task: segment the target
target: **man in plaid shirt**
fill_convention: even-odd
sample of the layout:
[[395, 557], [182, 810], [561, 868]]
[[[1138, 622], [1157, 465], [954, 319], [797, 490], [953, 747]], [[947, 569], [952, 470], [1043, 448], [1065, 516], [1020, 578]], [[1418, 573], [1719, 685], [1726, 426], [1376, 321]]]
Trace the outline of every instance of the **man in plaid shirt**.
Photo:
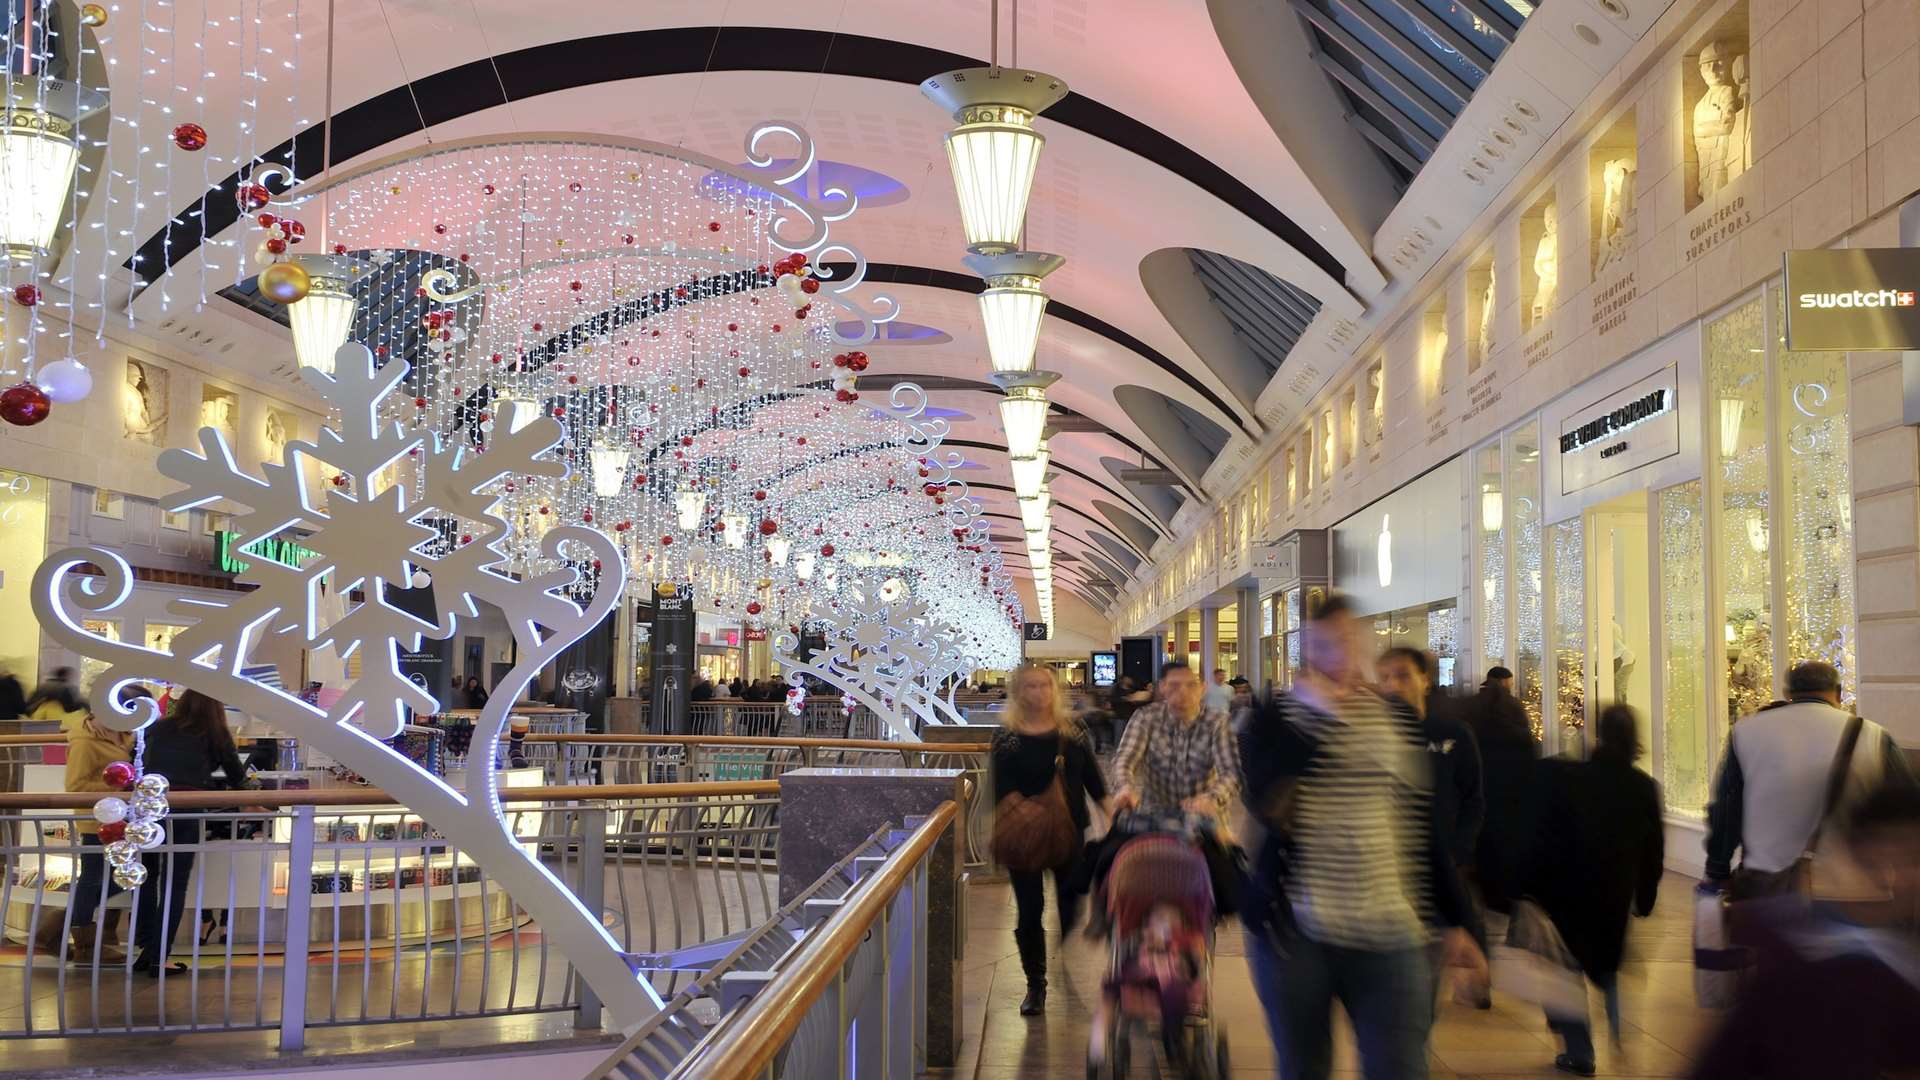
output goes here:
[[1214, 816], [1223, 814], [1237, 796], [1240, 770], [1237, 746], [1225, 710], [1202, 708], [1203, 687], [1196, 673], [1185, 664], [1176, 661], [1162, 668], [1160, 701], [1136, 711], [1125, 731], [1114, 758], [1115, 810], [1137, 808], [1149, 815], [1176, 815], [1185, 812]]

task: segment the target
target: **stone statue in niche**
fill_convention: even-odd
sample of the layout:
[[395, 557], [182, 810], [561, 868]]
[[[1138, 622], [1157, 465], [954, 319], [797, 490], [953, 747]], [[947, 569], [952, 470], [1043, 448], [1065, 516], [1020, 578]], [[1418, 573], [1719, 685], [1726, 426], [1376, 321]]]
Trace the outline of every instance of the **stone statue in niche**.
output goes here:
[[264, 426], [264, 438], [268, 453], [266, 460], [275, 462], [284, 460], [284, 452], [290, 437], [290, 419], [286, 415], [274, 410], [268, 410]]
[[1537, 284], [1530, 312], [1529, 327], [1537, 327], [1552, 309], [1557, 297], [1558, 268], [1557, 263], [1557, 205], [1550, 203], [1544, 209], [1543, 233], [1537, 245], [1533, 260]]
[[201, 408], [200, 427], [212, 427], [225, 435], [230, 446], [235, 440], [235, 424], [237, 408], [237, 401], [232, 395], [210, 390], [203, 396]]
[[123, 399], [123, 436], [158, 446], [165, 431], [169, 411], [168, 400], [168, 372], [164, 369], [129, 357], [127, 363]]
[[1478, 363], [1483, 364], [1489, 360], [1494, 346], [1495, 284], [1495, 274], [1490, 267], [1486, 287], [1483, 293], [1479, 320]]
[[1726, 42], [1709, 42], [1699, 53], [1699, 72], [1708, 89], [1696, 105], [1692, 116], [1694, 144], [1698, 168], [1696, 194], [1704, 201], [1742, 175], [1751, 163], [1750, 117], [1752, 112], [1746, 58]]
[[1597, 248], [1596, 272], [1605, 269], [1625, 256], [1636, 231], [1634, 216], [1636, 166], [1632, 158], [1619, 158], [1606, 161], [1602, 167], [1602, 206]]

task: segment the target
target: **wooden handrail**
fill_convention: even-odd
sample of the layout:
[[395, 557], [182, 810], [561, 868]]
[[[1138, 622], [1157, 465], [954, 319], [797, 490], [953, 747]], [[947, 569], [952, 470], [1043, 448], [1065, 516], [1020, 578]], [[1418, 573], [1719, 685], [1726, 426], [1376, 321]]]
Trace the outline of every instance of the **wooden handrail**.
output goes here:
[[831, 989], [842, 968], [942, 834], [953, 824], [960, 810], [952, 800], [942, 803], [857, 891], [852, 901], [806, 937], [794, 959], [756, 992], [736, 1017], [720, 1023], [680, 1066], [674, 1075], [733, 1080], [760, 1076], [797, 1029], [817, 998]]
[[[501, 802], [553, 802], [631, 799], [681, 799], [779, 795], [780, 786], [777, 780], [621, 785], [535, 786], [500, 789]], [[392, 795], [375, 788], [323, 788], [300, 790], [210, 791], [170, 791], [168, 801], [173, 810], [260, 808], [274, 809], [293, 806], [400, 805]], [[87, 810], [107, 793], [102, 792], [0, 793], [0, 810]]]

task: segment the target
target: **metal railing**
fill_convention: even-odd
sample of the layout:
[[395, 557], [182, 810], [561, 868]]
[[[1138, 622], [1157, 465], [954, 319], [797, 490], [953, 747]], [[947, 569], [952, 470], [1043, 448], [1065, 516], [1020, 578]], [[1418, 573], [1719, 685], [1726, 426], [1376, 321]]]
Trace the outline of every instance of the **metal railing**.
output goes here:
[[690, 1048], [685, 1044], [691, 1027], [675, 1022], [681, 1010], [671, 1010], [634, 1033], [591, 1078], [633, 1080], [797, 1078], [856, 1076], [906, 1080], [924, 1071], [928, 998], [928, 898], [934, 886], [930, 858], [940, 837], [958, 821], [961, 807], [950, 800], [910, 828], [884, 831], [868, 843], [885, 853], [853, 857], [848, 864], [857, 877], [843, 894], [833, 899], [816, 898], [799, 905], [811, 927], [792, 949], [761, 970], [736, 961], [703, 988], [715, 994], [723, 1013]]
[[[281, 792], [175, 792], [164, 843], [147, 853], [148, 882], [130, 893], [107, 889], [97, 844], [80, 831], [96, 794], [0, 794], [0, 922], [0, 987], [16, 986], [18, 1008], [0, 1006], [0, 1037], [279, 1028], [283, 1048], [299, 1048], [308, 1027], [575, 1010], [582, 1026], [597, 1026], [598, 1006], [582, 992], [571, 966], [486, 871], [378, 790], [322, 790]], [[708, 967], [699, 950], [763, 927], [779, 910], [777, 784], [759, 782], [503, 790], [513, 833], [578, 896], [598, 905], [608, 930], [662, 997], [672, 997]], [[169, 939], [168, 960], [150, 975], [135, 970], [139, 944], [154, 952]], [[96, 916], [74, 921], [83, 880]]]

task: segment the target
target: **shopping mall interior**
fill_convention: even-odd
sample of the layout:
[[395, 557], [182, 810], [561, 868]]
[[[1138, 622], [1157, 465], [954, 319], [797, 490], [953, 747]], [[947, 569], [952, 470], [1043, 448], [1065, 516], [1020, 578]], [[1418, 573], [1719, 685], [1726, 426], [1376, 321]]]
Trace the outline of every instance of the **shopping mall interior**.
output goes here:
[[[1820, 837], [1885, 838], [1920, 731], [1920, 305], [1920, 0], [727, 0], [418, 3], [405, 0], [0, 0], [0, 1063], [9, 1077], [259, 1076], [748, 1078], [1810, 1076], [1729, 1062], [1729, 1044], [1806, 935], [1847, 932], [1893, 973], [1920, 971], [1912, 866], [1863, 863], [1846, 908], [1821, 893]], [[1761, 878], [1805, 902], [1768, 951], [1746, 938]], [[1589, 878], [1607, 955], [1553, 890], [1572, 864]], [[1913, 977], [1833, 1000], [1920, 1001]], [[1886, 1034], [1868, 1072], [1920, 1064]]]

